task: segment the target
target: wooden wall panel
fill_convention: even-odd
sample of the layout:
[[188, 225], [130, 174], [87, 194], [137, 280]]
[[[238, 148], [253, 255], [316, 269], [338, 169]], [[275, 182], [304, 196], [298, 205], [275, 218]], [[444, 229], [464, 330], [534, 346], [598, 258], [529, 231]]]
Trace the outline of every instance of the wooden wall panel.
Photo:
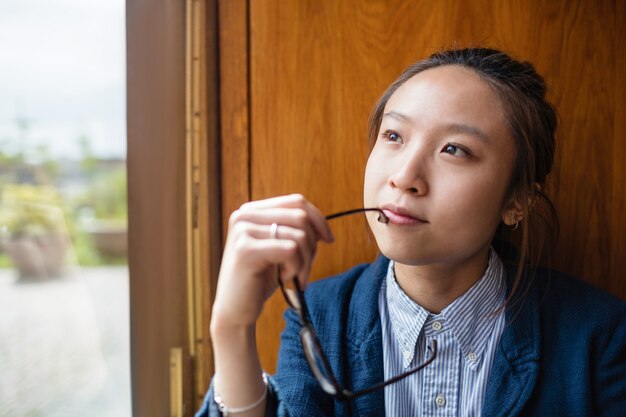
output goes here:
[[249, 78], [248, 67], [248, 11], [247, 0], [218, 0], [219, 16], [220, 76], [220, 101], [221, 123], [220, 127], [221, 147], [221, 204], [223, 216], [222, 228], [224, 240], [228, 229], [228, 219], [230, 214], [244, 203], [250, 200], [249, 162], [250, 164], [248, 85]]
[[556, 267], [580, 276], [586, 277], [607, 289], [611, 274], [610, 266], [611, 246], [611, 205], [614, 201], [612, 192], [613, 182], [619, 179], [612, 177], [612, 156], [615, 107], [614, 93], [615, 69], [613, 51], [615, 30], [612, 10], [592, 2], [581, 2], [563, 9], [566, 25], [559, 40], [560, 48], [552, 61], [559, 63], [550, 75], [549, 82], [554, 85], [555, 99], [562, 121], [559, 138], [558, 184], [553, 192], [562, 222], [561, 238], [553, 262]]
[[[249, 2], [248, 18], [249, 122], [249, 189], [252, 200], [292, 192], [302, 192], [326, 212], [361, 206], [362, 178], [367, 154], [366, 133], [368, 113], [381, 92], [407, 65], [441, 48], [482, 45], [500, 48], [520, 58], [530, 60], [545, 77], [561, 117], [560, 144], [552, 192], [561, 217], [562, 235], [552, 263], [559, 269], [584, 277], [626, 299], [626, 287], [621, 278], [626, 272], [626, 219], [626, 170], [623, 157], [626, 146], [625, 98], [624, 5], [616, 0], [494, 2], [487, 0], [456, 1], [308, 0], [295, 1], [257, 0]], [[313, 275], [324, 276], [375, 256], [375, 249], [368, 245], [363, 224], [337, 224], [336, 235], [350, 238], [350, 245], [340, 249], [321, 248]], [[284, 307], [280, 297], [272, 298], [259, 324], [258, 334], [263, 365], [272, 371], [282, 323], [279, 317]], [[223, 125], [234, 121], [222, 112]], [[223, 187], [239, 186], [224, 178]]]

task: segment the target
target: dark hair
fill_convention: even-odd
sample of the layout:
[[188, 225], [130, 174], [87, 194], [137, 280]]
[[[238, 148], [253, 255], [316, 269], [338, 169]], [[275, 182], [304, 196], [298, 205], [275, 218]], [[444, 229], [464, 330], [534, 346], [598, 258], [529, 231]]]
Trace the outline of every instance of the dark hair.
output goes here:
[[[387, 89], [376, 104], [370, 116], [369, 127], [370, 149], [374, 145], [381, 125], [384, 109], [390, 97], [401, 85], [420, 72], [445, 65], [457, 65], [472, 70], [491, 86], [502, 102], [507, 119], [508, 128], [515, 142], [517, 155], [510, 182], [507, 200], [515, 196], [522, 203], [525, 215], [518, 230], [514, 232], [502, 222], [496, 232], [496, 239], [512, 241], [518, 245], [519, 259], [515, 260], [517, 268], [508, 298], [510, 300], [520, 287], [527, 262], [536, 267], [554, 245], [558, 232], [558, 218], [553, 204], [545, 192], [547, 178], [553, 166], [556, 138], [557, 116], [554, 108], [546, 99], [546, 85], [543, 77], [536, 72], [532, 64], [515, 60], [501, 51], [485, 48], [468, 48], [438, 52], [408, 67]], [[504, 253], [505, 263], [514, 261]]]

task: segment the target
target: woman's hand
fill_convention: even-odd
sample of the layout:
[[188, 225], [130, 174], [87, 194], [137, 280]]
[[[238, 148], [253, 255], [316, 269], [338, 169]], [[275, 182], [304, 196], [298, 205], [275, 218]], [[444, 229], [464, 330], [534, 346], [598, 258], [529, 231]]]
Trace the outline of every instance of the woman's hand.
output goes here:
[[[285, 281], [298, 276], [303, 289], [309, 276], [318, 241], [332, 242], [333, 238], [332, 234], [322, 213], [301, 195], [295, 194], [246, 203], [231, 215], [229, 222], [229, 230], [222, 261], [212, 316], [212, 329], [242, 329], [254, 326], [261, 313], [264, 303], [276, 289], [275, 266], [280, 265], [281, 278]], [[275, 240], [271, 236], [271, 223], [276, 223], [278, 227]]]

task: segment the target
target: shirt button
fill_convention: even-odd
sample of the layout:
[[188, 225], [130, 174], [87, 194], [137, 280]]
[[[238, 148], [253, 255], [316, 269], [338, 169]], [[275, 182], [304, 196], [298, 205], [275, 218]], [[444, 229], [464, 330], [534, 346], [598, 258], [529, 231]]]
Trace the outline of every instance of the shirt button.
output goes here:
[[405, 359], [408, 360], [410, 359], [411, 355], [412, 354], [408, 351], [405, 351], [404, 354]]
[[432, 328], [437, 331], [440, 331], [443, 327], [442, 323], [438, 321], [434, 321], [432, 325]]
[[468, 357], [469, 361], [474, 362], [478, 359], [477, 354], [474, 352], [470, 352], [468, 355]]
[[438, 407], [442, 407], [445, 406], [446, 402], [446, 400], [444, 396], [440, 394], [435, 398], [435, 402]]

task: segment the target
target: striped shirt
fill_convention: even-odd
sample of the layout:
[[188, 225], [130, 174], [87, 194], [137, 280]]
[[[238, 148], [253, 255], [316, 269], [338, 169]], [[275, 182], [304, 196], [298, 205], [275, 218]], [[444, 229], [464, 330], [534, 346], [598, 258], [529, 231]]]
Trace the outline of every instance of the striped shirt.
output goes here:
[[382, 329], [384, 372], [386, 380], [402, 373], [426, 360], [431, 354], [432, 339], [437, 341], [437, 350], [435, 360], [422, 370], [384, 389], [386, 416], [480, 416], [488, 377], [497, 344], [504, 327], [504, 312], [499, 310], [505, 299], [505, 283], [503, 266], [495, 251], [491, 250], [487, 269], [482, 277], [465, 293], [436, 315], [425, 310], [408, 297], [399, 286], [395, 278], [393, 260], [389, 265], [388, 273], [381, 287], [378, 300]]

